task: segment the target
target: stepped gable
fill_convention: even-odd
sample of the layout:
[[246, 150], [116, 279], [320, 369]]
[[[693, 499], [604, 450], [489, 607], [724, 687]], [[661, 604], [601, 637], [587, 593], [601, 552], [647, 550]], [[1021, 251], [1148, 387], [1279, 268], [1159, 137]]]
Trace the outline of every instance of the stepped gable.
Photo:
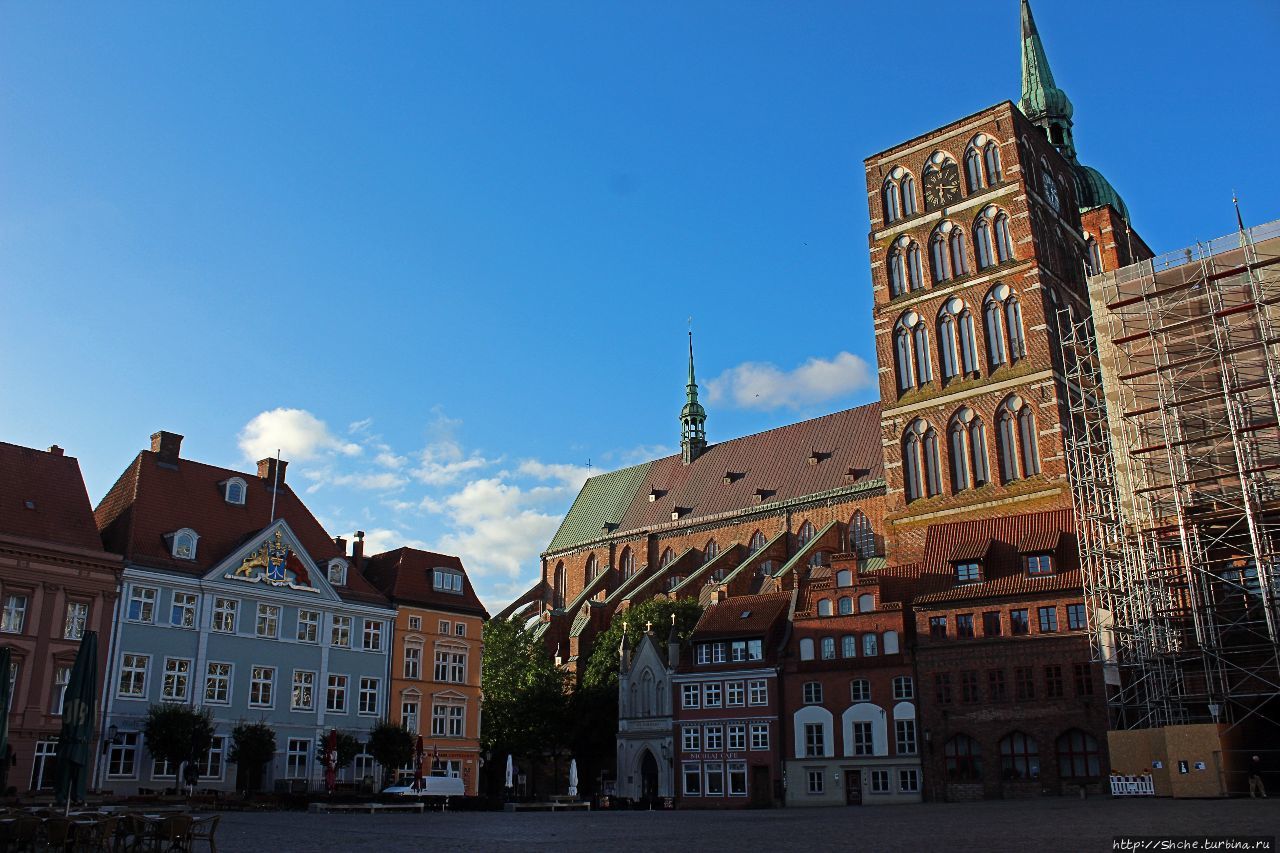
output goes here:
[[103, 544], [97, 530], [91, 505], [77, 459], [63, 454], [60, 447], [46, 451], [0, 442], [0, 534], [98, 552], [103, 551]]
[[[489, 615], [474, 590], [468, 575], [459, 557], [407, 547], [402, 547], [367, 558], [365, 573], [370, 582], [386, 596], [394, 602], [428, 607], [445, 611], [475, 615], [487, 620]], [[432, 570], [437, 566], [455, 569], [463, 574], [463, 590], [460, 595], [434, 589]]]

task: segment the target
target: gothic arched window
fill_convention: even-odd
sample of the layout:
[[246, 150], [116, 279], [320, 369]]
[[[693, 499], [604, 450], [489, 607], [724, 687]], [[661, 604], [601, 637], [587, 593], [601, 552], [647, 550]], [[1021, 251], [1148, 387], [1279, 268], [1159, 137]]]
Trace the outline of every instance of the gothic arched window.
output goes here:
[[815, 537], [816, 531], [812, 523], [806, 520], [799, 529], [796, 535], [797, 539], [797, 549], [803, 549]]
[[930, 346], [928, 328], [924, 322], [917, 322], [912, 329], [913, 349], [915, 364], [917, 384], [922, 386], [932, 380], [932, 367], [930, 355]]
[[1096, 275], [1104, 271], [1102, 267], [1102, 262], [1098, 246], [1096, 239], [1091, 236], [1087, 239], [1086, 246], [1086, 252], [1088, 271], [1092, 275]]
[[938, 463], [937, 434], [927, 422], [918, 419], [909, 424], [903, 439], [904, 485], [907, 501], [938, 495], [941, 490]]
[[985, 217], [980, 217], [974, 224], [974, 240], [978, 269], [985, 269], [993, 264], [993, 253], [991, 243], [991, 228], [989, 220]]
[[915, 182], [911, 174], [905, 171], [900, 180], [901, 196], [901, 207], [903, 216], [909, 216], [914, 215], [917, 211]]
[[986, 170], [986, 177], [988, 185], [993, 185], [1001, 181], [1002, 177], [999, 150], [999, 146], [993, 141], [989, 141], [984, 149], [984, 158]]
[[1001, 404], [997, 417], [998, 421], [997, 450], [1000, 461], [1001, 477], [1006, 482], [1040, 474], [1040, 462], [1038, 452], [1038, 440], [1035, 417], [1031, 404], [1015, 395], [1008, 398]]
[[715, 539], [710, 539], [703, 548], [704, 565], [715, 559], [719, 553], [719, 547]]
[[587, 559], [586, 564], [586, 578], [588, 582], [594, 579], [598, 573], [598, 565], [596, 557], [594, 554], [590, 554]]
[[913, 291], [920, 290], [923, 286], [919, 245], [911, 241], [906, 250], [906, 269], [908, 286]]
[[957, 734], [947, 741], [945, 748], [946, 774], [949, 781], [961, 782], [970, 781], [982, 781], [981, 749], [977, 742], [965, 734]]
[[1026, 356], [1022, 311], [1019, 300], [1007, 284], [998, 284], [989, 291], [984, 306], [989, 359], [992, 369], [1008, 361], [1015, 361]]
[[983, 188], [983, 179], [981, 158], [976, 148], [971, 144], [967, 149], [964, 156], [965, 173], [968, 192], [972, 194]]
[[1101, 765], [1099, 744], [1093, 736], [1079, 729], [1070, 729], [1058, 737], [1056, 741], [1057, 764], [1059, 776], [1066, 779], [1078, 779], [1097, 778], [1101, 776]]
[[900, 325], [894, 330], [895, 363], [896, 373], [899, 391], [905, 391], [914, 387], [914, 373], [912, 363], [910, 340], [908, 331]]
[[757, 530], [753, 532], [749, 541], [748, 550], [753, 554], [765, 547], [767, 541], [764, 535], [761, 531]]
[[985, 430], [982, 420], [967, 405], [954, 415], [948, 428], [948, 440], [950, 455], [952, 487], [954, 493], [986, 485], [989, 479]]
[[629, 546], [622, 550], [619, 562], [619, 568], [624, 580], [633, 576], [635, 572], [635, 567], [634, 556]]
[[876, 547], [875, 542], [875, 533], [866, 515], [860, 510], [855, 510], [849, 524], [849, 548], [861, 558], [865, 559], [874, 555]]
[[669, 547], [662, 552], [659, 562], [659, 568], [665, 568], [675, 561], [675, 552]]
[[899, 188], [896, 181], [891, 177], [884, 182], [883, 191], [884, 220], [886, 224], [892, 223], [901, 218], [901, 212], [899, 200]]
[[946, 238], [940, 227], [932, 235], [930, 241], [930, 259], [933, 283], [939, 283], [950, 279], [950, 267], [948, 261], [948, 255]]
[[553, 576], [552, 607], [559, 610], [565, 606], [566, 584], [566, 572], [563, 562], [558, 562], [555, 568]]
[[900, 249], [896, 246], [890, 249], [887, 260], [888, 282], [891, 296], [896, 297], [905, 292], [905, 277], [903, 257]]
[[952, 274], [957, 277], [965, 275], [969, 273], [967, 258], [966, 246], [962, 229], [958, 228], [953, 228], [949, 239], [950, 243], [950, 257]]

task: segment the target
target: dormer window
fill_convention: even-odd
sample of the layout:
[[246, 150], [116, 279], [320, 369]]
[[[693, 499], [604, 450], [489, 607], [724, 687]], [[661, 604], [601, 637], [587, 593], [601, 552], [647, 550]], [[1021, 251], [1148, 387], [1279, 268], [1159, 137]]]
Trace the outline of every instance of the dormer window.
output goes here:
[[188, 560], [195, 560], [199, 536], [196, 532], [188, 528], [183, 528], [170, 535], [170, 544], [172, 556], [177, 559]]
[[978, 583], [981, 579], [981, 570], [980, 563], [975, 561], [963, 562], [955, 564], [956, 578], [958, 583]]
[[1046, 553], [1028, 555], [1024, 558], [1028, 576], [1037, 576], [1050, 575], [1054, 573], [1053, 563], [1051, 554]]
[[435, 590], [457, 594], [461, 594], [463, 590], [463, 579], [461, 573], [448, 568], [436, 567], [433, 573], [433, 586]]
[[333, 586], [341, 587], [346, 585], [348, 567], [346, 561], [341, 559], [334, 559], [329, 562], [327, 569], [327, 576], [329, 583]]
[[247, 486], [245, 481], [241, 478], [235, 477], [222, 482], [220, 485], [223, 491], [224, 499], [228, 504], [239, 505], [244, 505], [246, 500]]

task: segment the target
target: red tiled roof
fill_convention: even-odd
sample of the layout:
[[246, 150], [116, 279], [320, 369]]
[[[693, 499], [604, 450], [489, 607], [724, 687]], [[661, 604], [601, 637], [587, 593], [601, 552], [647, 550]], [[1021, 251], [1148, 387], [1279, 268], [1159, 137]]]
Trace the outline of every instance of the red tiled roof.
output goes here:
[[1056, 551], [1062, 535], [1062, 530], [1052, 529], [1034, 530], [1027, 534], [1019, 544], [1018, 551], [1022, 554], [1030, 554]]
[[[923, 604], [1000, 596], [1033, 595], [1050, 591], [1078, 589], [1081, 585], [1072, 509], [1063, 509], [1017, 515], [997, 516], [970, 521], [938, 524], [929, 527], [914, 602]], [[990, 542], [982, 559], [982, 583], [957, 584], [952, 565], [956, 554], [973, 542]], [[1032, 551], [1050, 551], [1054, 554], [1055, 571], [1053, 575], [1028, 577], [1022, 559], [1022, 545], [1028, 541], [1037, 546]], [[1042, 547], [1051, 542], [1053, 547]]]
[[[712, 445], [691, 464], [685, 465], [679, 454], [653, 461], [646, 481], [641, 483], [615, 534], [670, 523], [674, 507], [690, 508], [690, 514], [681, 516], [681, 521], [777, 503], [881, 479], [884, 475], [880, 430], [880, 404], [874, 403]], [[654, 488], [665, 493], [650, 503], [649, 494]], [[769, 493], [760, 504], [754, 498], [758, 489]], [[820, 454], [815, 465], [808, 462], [812, 452]], [[736, 474], [731, 483], [725, 483], [727, 471]]]
[[8, 443], [0, 442], [0, 533], [18, 537], [99, 552], [103, 550], [87, 492], [76, 458]]
[[769, 631], [776, 621], [786, 613], [792, 597], [789, 591], [753, 595], [735, 596], [712, 606], [703, 613], [693, 632], [694, 637], [722, 637], [764, 634]]
[[[488, 620], [488, 613], [476, 595], [461, 560], [455, 556], [404, 547], [367, 558], [365, 575], [372, 584], [395, 603], [414, 605], [451, 612], [473, 614]], [[461, 595], [439, 591], [434, 588], [432, 571], [436, 567], [446, 567], [460, 571], [463, 576], [463, 590]]]
[[953, 549], [949, 559], [954, 562], [959, 561], [981, 560], [986, 556], [992, 542], [990, 536], [968, 542], [958, 543]]
[[[271, 523], [272, 500], [271, 483], [257, 476], [181, 458], [173, 465], [159, 462], [155, 452], [142, 450], [94, 511], [104, 545], [138, 564], [194, 575], [203, 575]], [[284, 519], [310, 557], [318, 563], [345, 555], [286, 482], [276, 491], [275, 518]], [[354, 568], [348, 572], [347, 586], [335, 588], [341, 599], [385, 605], [385, 598]], [[165, 535], [183, 528], [193, 529], [199, 536], [195, 560], [180, 560], [172, 557]], [[243, 478], [247, 485], [244, 505], [227, 504], [219, 484], [232, 477]]]

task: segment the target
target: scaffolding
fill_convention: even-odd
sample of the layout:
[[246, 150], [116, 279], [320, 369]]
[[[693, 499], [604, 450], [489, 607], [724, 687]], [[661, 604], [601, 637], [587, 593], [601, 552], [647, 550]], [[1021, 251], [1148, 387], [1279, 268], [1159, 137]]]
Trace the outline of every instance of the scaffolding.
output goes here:
[[1090, 278], [1091, 313], [1065, 308], [1057, 313], [1068, 409], [1065, 445], [1078, 527], [1085, 596], [1095, 658], [1103, 667], [1114, 728], [1141, 728], [1183, 723], [1280, 723], [1280, 369], [1280, 221]]

